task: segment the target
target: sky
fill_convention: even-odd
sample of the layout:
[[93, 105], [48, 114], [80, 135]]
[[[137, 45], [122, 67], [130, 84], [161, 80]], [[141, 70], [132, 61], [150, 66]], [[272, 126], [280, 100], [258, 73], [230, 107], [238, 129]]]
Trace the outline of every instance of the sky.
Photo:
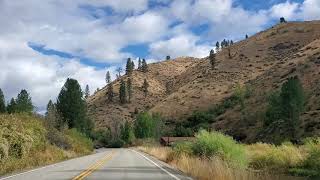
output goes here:
[[289, 21], [320, 20], [320, 0], [71, 0], [0, 0], [0, 87], [4, 92], [7, 101], [16, 96], [21, 89], [26, 89], [30, 94], [38, 112], [44, 112], [47, 102], [51, 99], [55, 101], [60, 90], [67, 78], [73, 78], [78, 80], [83, 89], [88, 84], [92, 93], [98, 88], [105, 86], [105, 73], [110, 70], [113, 78], [118, 67], [123, 67], [128, 56], [135, 60], [139, 57], [146, 58], [149, 63], [163, 60], [168, 54], [173, 58], [180, 56], [205, 57], [214, 46], [216, 42], [226, 38], [236, 41], [243, 39], [246, 34], [252, 35], [277, 23], [280, 17], [284, 17]]

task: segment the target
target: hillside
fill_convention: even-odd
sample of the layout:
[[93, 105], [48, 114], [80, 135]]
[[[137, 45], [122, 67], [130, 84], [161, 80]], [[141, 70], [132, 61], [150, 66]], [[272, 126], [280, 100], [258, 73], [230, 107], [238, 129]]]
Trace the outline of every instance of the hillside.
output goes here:
[[[134, 111], [137, 107], [140, 112], [147, 110], [154, 113], [159, 113], [168, 120], [173, 122], [182, 121], [191, 114], [194, 110], [205, 110], [214, 105], [220, 103], [227, 97], [231, 96], [234, 88], [236, 84], [250, 84], [254, 90], [253, 96], [246, 100], [246, 112], [253, 116], [251, 112], [258, 110], [262, 111], [265, 104], [265, 96], [260, 95], [277, 88], [286, 78], [295, 73], [303, 77], [303, 83], [310, 92], [311, 100], [307, 106], [312, 108], [303, 116], [308, 120], [311, 115], [313, 118], [312, 122], [306, 122], [307, 124], [320, 122], [315, 117], [319, 119], [320, 115], [316, 108], [315, 104], [319, 101], [316, 97], [316, 89], [319, 85], [316, 74], [319, 70], [318, 61], [313, 62], [309, 59], [317, 59], [317, 53], [320, 46], [317, 39], [320, 37], [320, 21], [312, 21], [310, 22], [296, 22], [280, 24], [242, 41], [236, 43], [230, 47], [230, 58], [228, 49], [224, 49], [217, 54], [217, 64], [215, 69], [211, 70], [208, 58], [198, 59], [188, 57], [184, 57], [152, 64], [149, 65], [149, 72], [146, 74], [135, 70], [133, 74], [134, 95], [132, 103], [121, 106], [117, 101], [110, 103], [106, 101], [106, 87], [101, 90], [88, 99], [90, 115], [96, 120], [96, 127], [111, 127], [126, 120], [132, 120], [134, 116]], [[239, 116], [239, 110], [235, 107], [220, 116], [218, 122], [213, 123], [212, 127], [230, 133], [228, 134], [243, 136], [243, 140], [254, 141], [257, 134], [257, 128], [261, 127], [260, 118], [253, 118], [255, 122], [250, 124], [249, 122]], [[150, 85], [148, 98], [144, 98], [141, 88], [143, 81], [146, 77]], [[172, 84], [171, 93], [166, 92], [166, 85], [169, 81]], [[117, 79], [114, 83], [114, 91], [118, 94], [119, 82]], [[299, 69], [306, 66], [310, 67], [305, 69], [306, 73]], [[294, 71], [292, 73], [293, 66], [296, 66]], [[120, 78], [127, 79], [126, 75]]]

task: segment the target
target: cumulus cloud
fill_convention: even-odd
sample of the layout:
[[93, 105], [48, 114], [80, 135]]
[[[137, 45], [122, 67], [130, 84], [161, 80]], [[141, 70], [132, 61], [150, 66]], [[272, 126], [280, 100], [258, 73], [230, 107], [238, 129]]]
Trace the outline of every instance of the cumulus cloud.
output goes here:
[[274, 5], [270, 10], [271, 17], [277, 18], [284, 17], [288, 19], [291, 19], [295, 14], [298, 9], [299, 5], [300, 4], [296, 3], [287, 1], [284, 3], [282, 3]]
[[[130, 56], [135, 59], [137, 55], [122, 51], [127, 45], [146, 44], [149, 48], [148, 58], [153, 62], [159, 59], [163, 59], [167, 54], [173, 57], [184, 56], [206, 57], [215, 41], [226, 38], [235, 40], [243, 38], [245, 34], [252, 34], [264, 28], [273, 20], [283, 16], [290, 20], [314, 20], [320, 18], [320, 0], [305, 0], [301, 3], [295, 3], [291, 1], [286, 1], [261, 10], [247, 10], [236, 4], [234, 0], [134, 0], [120, 0], [74, 0], [70, 1], [62, 0], [30, 0], [26, 1], [0, 0], [0, 86], [6, 94], [7, 99], [15, 97], [22, 88], [27, 89], [31, 94], [36, 105], [42, 110], [49, 99], [55, 99], [66, 78], [70, 77], [78, 79], [82, 87], [89, 83], [92, 93], [96, 88], [104, 86], [104, 78], [106, 70], [114, 72], [117, 66], [122, 66], [126, 58]], [[44, 45], [44, 49], [52, 49], [69, 53], [77, 57], [85, 57], [97, 61], [116, 65], [103, 70], [83, 64], [77, 59], [67, 59], [56, 56], [47, 56], [35, 51], [28, 46], [28, 42]], [[205, 31], [198, 33], [196, 29], [204, 25]]]
[[201, 57], [205, 57], [209, 54], [208, 53], [212, 47], [208, 45], [198, 45], [197, 42], [201, 39], [198, 37], [193, 35], [187, 34], [181, 34], [183, 35], [178, 35], [168, 40], [165, 40], [157, 42], [151, 44], [150, 47], [151, 56], [156, 58], [159, 59], [164, 59], [165, 55], [169, 55], [172, 57], [186, 56]]

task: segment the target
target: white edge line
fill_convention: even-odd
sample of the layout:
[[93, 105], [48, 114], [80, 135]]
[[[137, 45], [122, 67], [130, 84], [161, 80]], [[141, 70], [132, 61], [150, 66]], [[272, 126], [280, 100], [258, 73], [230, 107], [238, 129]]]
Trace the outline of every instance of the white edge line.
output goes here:
[[165, 169], [160, 166], [156, 163], [141, 153], [134, 150], [131, 151], [133, 151], [140, 155], [153, 164], [159, 168], [163, 171], [165, 172], [172, 177], [177, 180], [182, 180]]
[[1, 178], [0, 179], [0, 180], [4, 180], [12, 178], [18, 176], [29, 173], [43, 169], [55, 166], [57, 164], [54, 164], [50, 165], [42, 167], [28, 171], [20, 173], [5, 177]]
[[[80, 158], [85, 157], [87, 156], [80, 156], [82, 157], [77, 157], [65, 160], [65, 161], [58, 162], [53, 164], [42, 167], [35, 169], [20, 173], [9, 176], [3, 177], [1, 178], [0, 176], [0, 180], [4, 180], [12, 178], [18, 176], [29, 173], [43, 169], [53, 167], [61, 163], [68, 161], [74, 160]], [[99, 153], [95, 153], [97, 154], [86, 155], [89, 156], [99, 154]], [[105, 152], [100, 152], [100, 153], [104, 153]]]

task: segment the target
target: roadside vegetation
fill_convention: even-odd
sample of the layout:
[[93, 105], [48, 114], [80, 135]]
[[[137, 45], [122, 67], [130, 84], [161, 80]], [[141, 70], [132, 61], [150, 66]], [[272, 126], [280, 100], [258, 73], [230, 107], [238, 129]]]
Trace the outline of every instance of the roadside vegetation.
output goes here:
[[53, 103], [50, 99], [45, 116], [36, 114], [34, 111], [35, 107], [33, 106], [31, 97], [27, 91], [23, 89], [16, 98], [12, 98], [6, 105], [4, 95], [0, 88], [0, 175], [49, 164], [71, 158], [89, 154], [93, 151], [93, 145], [91, 136], [93, 127], [92, 123], [86, 114], [86, 103], [83, 97], [83, 93], [77, 81], [73, 79], [68, 79], [62, 89], [58, 97], [57, 103]]
[[42, 118], [29, 114], [23, 113], [21, 114], [10, 114], [12, 115], [4, 114], [0, 115], [0, 175], [6, 174], [11, 172], [45, 165], [71, 158], [83, 155], [89, 154], [93, 151], [92, 143], [84, 134], [80, 133], [75, 129], [67, 129], [53, 133], [51, 132], [52, 130], [47, 128], [46, 123]]
[[[237, 85], [232, 96], [226, 99], [221, 103], [206, 111], [199, 111], [195, 112], [183, 123], [177, 125], [172, 134], [179, 136], [191, 136], [195, 135], [196, 140], [192, 142], [182, 142], [174, 144], [170, 147], [163, 147], [155, 145], [143, 145], [137, 148], [150, 154], [174, 166], [188, 174], [198, 179], [212, 179], [212, 177], [219, 179], [295, 179], [295, 177], [320, 177], [320, 137], [300, 138], [297, 135], [297, 130], [301, 124], [299, 116], [303, 113], [306, 100], [303, 89], [298, 77], [291, 77], [284, 83], [279, 91], [274, 91], [268, 100], [268, 105], [265, 114], [263, 129], [261, 130], [261, 134], [267, 131], [272, 134], [265, 134], [264, 137], [268, 136], [267, 140], [251, 144], [242, 144], [236, 141], [231, 137], [222, 133], [213, 131], [209, 125], [216, 120], [214, 119], [230, 108], [238, 106], [240, 111], [245, 108], [245, 103], [246, 98], [250, 97], [252, 91], [249, 87]], [[280, 135], [280, 130], [287, 133]]]
[[320, 177], [319, 167], [320, 163], [320, 139], [307, 139], [304, 144], [299, 146], [288, 143], [284, 143], [278, 146], [269, 144], [259, 143], [248, 145], [238, 143], [228, 136], [217, 132], [209, 132], [202, 130], [197, 134], [195, 142], [183, 142], [175, 144], [171, 147], [151, 146], [147, 145], [138, 147], [138, 149], [154, 156], [161, 160], [166, 162], [176, 167], [186, 173], [198, 179], [212, 179], [212, 177], [223, 180], [244, 179], [295, 179], [295, 176]]

